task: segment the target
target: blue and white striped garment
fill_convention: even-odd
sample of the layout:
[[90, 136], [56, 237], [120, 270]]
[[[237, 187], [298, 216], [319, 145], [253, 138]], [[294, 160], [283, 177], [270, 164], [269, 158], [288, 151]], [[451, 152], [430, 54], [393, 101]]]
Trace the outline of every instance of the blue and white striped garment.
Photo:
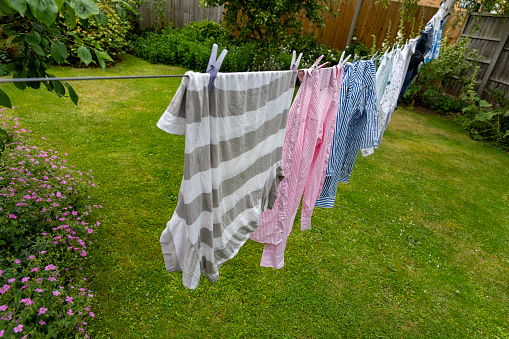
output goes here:
[[346, 67], [339, 99], [339, 106], [334, 135], [323, 188], [314, 206], [330, 208], [334, 206], [338, 182], [348, 183], [359, 150], [363, 148], [377, 147], [378, 143], [375, 77], [376, 70], [375, 61], [359, 61], [353, 64], [348, 63]]

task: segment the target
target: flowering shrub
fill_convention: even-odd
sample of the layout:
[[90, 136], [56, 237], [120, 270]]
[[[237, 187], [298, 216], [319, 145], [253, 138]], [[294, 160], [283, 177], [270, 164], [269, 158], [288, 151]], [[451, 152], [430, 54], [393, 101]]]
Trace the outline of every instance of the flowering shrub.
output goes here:
[[94, 296], [88, 288], [87, 278], [77, 276], [71, 279], [67, 279], [68, 274], [63, 274], [57, 265], [47, 264], [51, 258], [45, 250], [35, 255], [31, 255], [23, 259], [3, 260], [1, 265], [0, 276], [0, 337], [24, 337], [28, 334], [30, 338], [47, 337], [74, 337], [77, 330], [86, 338], [85, 325], [95, 316], [89, 307]]
[[[0, 209], [0, 251], [6, 254], [17, 253], [20, 249], [33, 244], [35, 240], [35, 235], [56, 229], [65, 229], [71, 233], [88, 234], [88, 224], [82, 219], [90, 213], [91, 207], [86, 194], [87, 184], [95, 187], [90, 174], [76, 170], [58, 155], [58, 151], [51, 150], [45, 151], [40, 149], [36, 146], [30, 146], [22, 142], [23, 138], [19, 134], [10, 147], [0, 159], [0, 164], [2, 171], [0, 175], [0, 195], [2, 202]], [[20, 128], [17, 120], [13, 119], [13, 132], [27, 132]], [[5, 117], [1, 117], [4, 124]]]
[[94, 227], [101, 223], [89, 224], [90, 213], [101, 206], [91, 204], [87, 191], [94, 186], [92, 175], [75, 169], [53, 149], [45, 151], [27, 144], [26, 130], [20, 127], [17, 119], [0, 115], [0, 122], [13, 142], [7, 144], [0, 158], [0, 239], [0, 337], [28, 338], [51, 337], [88, 337], [84, 328], [94, 315], [90, 310], [93, 295], [89, 289], [87, 279], [81, 275], [82, 265], [88, 254], [88, 246], [93, 243]]

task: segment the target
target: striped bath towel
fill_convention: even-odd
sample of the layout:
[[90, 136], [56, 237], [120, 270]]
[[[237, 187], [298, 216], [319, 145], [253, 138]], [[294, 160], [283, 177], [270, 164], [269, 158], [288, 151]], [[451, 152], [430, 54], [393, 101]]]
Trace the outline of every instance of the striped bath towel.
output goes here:
[[278, 185], [284, 176], [282, 168], [282, 150], [288, 112], [291, 105], [295, 83], [292, 79], [293, 71], [270, 72], [219, 73], [210, 92], [208, 90], [209, 74], [187, 72], [172, 101], [156, 125], [168, 133], [185, 135], [185, 149], [184, 172], [176, 208], [160, 238], [161, 246], [167, 272], [183, 271], [183, 285], [193, 290], [198, 286], [201, 271], [212, 283], [219, 278], [218, 269], [223, 263], [234, 257], [251, 233], [257, 228], [259, 216], [263, 210], [272, 208], [277, 195]]

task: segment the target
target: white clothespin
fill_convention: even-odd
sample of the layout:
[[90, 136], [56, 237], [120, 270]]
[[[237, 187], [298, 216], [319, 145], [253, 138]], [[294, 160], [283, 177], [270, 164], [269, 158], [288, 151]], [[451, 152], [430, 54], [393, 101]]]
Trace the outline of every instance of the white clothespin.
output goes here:
[[301, 58], [303, 54], [301, 52], [299, 55], [296, 61], [296, 51], [293, 51], [292, 59], [291, 64], [290, 70], [294, 71], [293, 72], [292, 80], [292, 84], [295, 79], [296, 73], [297, 73]]
[[212, 85], [215, 79], [223, 61], [228, 51], [225, 49], [221, 52], [220, 57], [216, 59], [218, 47], [218, 45], [214, 43], [212, 48], [212, 52], [209, 61], [206, 71], [206, 73], [210, 73], [210, 79], [208, 89], [210, 92], [212, 88]]
[[308, 74], [310, 75], [313, 74], [314, 71], [319, 69], [325, 66], [325, 65], [329, 63], [327, 62], [323, 64], [318, 66], [319, 61], [320, 62], [324, 55], [321, 55], [315, 62], [308, 70]]
[[345, 51], [343, 51], [342, 56], [341, 54], [340, 61], [338, 62], [338, 66], [339, 64], [341, 68], [342, 67], [347, 63], [347, 61], [350, 59], [351, 55], [350, 53], [346, 58], [347, 59], [344, 59]]
[[374, 60], [378, 54], [378, 51], [376, 51], [373, 55], [371, 59], [372, 60]]

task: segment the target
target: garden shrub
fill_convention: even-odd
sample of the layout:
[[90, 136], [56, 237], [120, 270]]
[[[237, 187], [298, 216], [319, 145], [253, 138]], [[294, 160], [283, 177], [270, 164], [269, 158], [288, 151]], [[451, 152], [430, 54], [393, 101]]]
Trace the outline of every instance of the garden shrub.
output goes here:
[[304, 53], [300, 65], [301, 68], [310, 67], [321, 54], [325, 55], [324, 60], [329, 61], [331, 66], [337, 64], [342, 53], [337, 50], [333, 50], [318, 42], [311, 36], [294, 34], [288, 36], [284, 43], [278, 46], [268, 44], [262, 49], [254, 42], [244, 42], [228, 38], [226, 31], [218, 24], [209, 20], [196, 23], [192, 23], [182, 29], [167, 28], [161, 32], [149, 31], [135, 39], [132, 49], [137, 55], [151, 62], [184, 66], [194, 71], [205, 72], [213, 43], [217, 43], [220, 51], [225, 48], [229, 51], [221, 67], [221, 71], [231, 72], [279, 70], [289, 69], [293, 50]]
[[0, 337], [17, 338], [25, 337], [36, 338], [89, 337], [84, 328], [94, 315], [91, 311], [93, 296], [87, 280], [82, 274], [83, 266], [88, 254], [88, 247], [93, 243], [94, 227], [90, 223], [90, 213], [99, 206], [91, 204], [88, 189], [94, 186], [92, 174], [78, 171], [55, 150], [43, 150], [28, 144], [26, 134], [30, 132], [20, 127], [16, 118], [0, 115], [1, 121], [11, 140], [0, 156], [0, 198], [2, 202], [0, 209]]
[[474, 79], [479, 69], [477, 66], [469, 82], [464, 88], [461, 97], [468, 105], [462, 109], [463, 113], [458, 119], [464, 129], [468, 131], [470, 135], [473, 139], [487, 141], [500, 148], [509, 151], [509, 99], [506, 94], [497, 89], [492, 89], [486, 90], [491, 97], [497, 101], [494, 105], [478, 97], [474, 88]]
[[[95, 20], [89, 20], [86, 27], [78, 20], [76, 27], [68, 33], [75, 34], [82, 40], [85, 45], [105, 52], [113, 59], [118, 59], [119, 54], [128, 50], [129, 48], [128, 36], [131, 29], [131, 24], [127, 17], [122, 18], [117, 12], [113, 4], [106, 1], [98, 4], [99, 8], [104, 14], [107, 19], [107, 23], [102, 25], [98, 24]], [[80, 46], [68, 40], [67, 45], [69, 52], [68, 61], [72, 64], [78, 65], [81, 60], [77, 53]]]
[[453, 45], [449, 44], [449, 39], [447, 33], [443, 41], [439, 59], [433, 60], [421, 66], [417, 76], [405, 94], [405, 101], [412, 104], [416, 102], [421, 105], [428, 107], [442, 114], [456, 113], [461, 111], [466, 105], [460, 100], [452, 97], [444, 93], [451, 89], [457, 83], [466, 84], [468, 80], [465, 75], [480, 57], [475, 50], [468, 50], [469, 37], [463, 38]]

